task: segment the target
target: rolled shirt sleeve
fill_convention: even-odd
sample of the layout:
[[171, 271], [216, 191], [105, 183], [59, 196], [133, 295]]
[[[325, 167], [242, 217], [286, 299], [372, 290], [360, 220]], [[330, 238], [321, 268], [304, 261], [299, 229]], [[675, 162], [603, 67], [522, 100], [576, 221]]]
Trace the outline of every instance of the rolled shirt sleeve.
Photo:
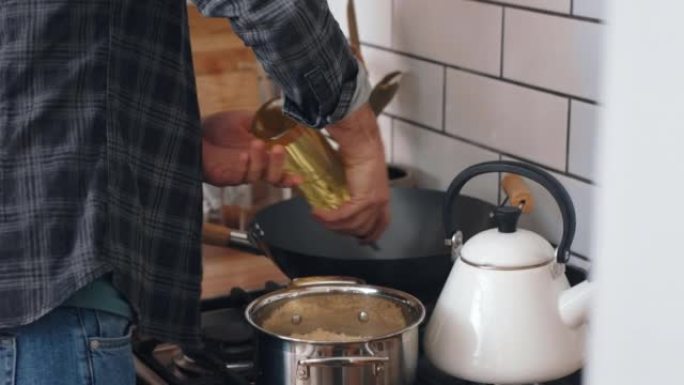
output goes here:
[[201, 12], [207, 16], [228, 18], [236, 34], [253, 50], [264, 68], [281, 87], [285, 97], [284, 108], [287, 115], [309, 126], [319, 128], [340, 120], [349, 113], [352, 106], [359, 104], [359, 94], [362, 98], [367, 92], [357, 93], [357, 77], [360, 67], [352, 53], [344, 35], [330, 12], [326, 0], [193, 0]]

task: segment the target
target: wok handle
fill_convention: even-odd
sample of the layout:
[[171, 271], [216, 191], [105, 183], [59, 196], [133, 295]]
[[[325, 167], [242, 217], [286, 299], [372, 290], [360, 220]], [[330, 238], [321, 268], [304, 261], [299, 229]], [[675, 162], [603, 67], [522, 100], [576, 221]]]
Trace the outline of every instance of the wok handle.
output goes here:
[[522, 213], [526, 214], [532, 212], [534, 208], [534, 198], [528, 186], [521, 176], [513, 174], [506, 174], [502, 181], [502, 187], [509, 198], [511, 205], [521, 208]]
[[251, 240], [247, 232], [231, 229], [224, 226], [214, 224], [205, 222], [202, 229], [202, 243], [208, 245], [223, 247], [234, 247], [255, 254], [264, 254], [264, 251], [256, 244]]

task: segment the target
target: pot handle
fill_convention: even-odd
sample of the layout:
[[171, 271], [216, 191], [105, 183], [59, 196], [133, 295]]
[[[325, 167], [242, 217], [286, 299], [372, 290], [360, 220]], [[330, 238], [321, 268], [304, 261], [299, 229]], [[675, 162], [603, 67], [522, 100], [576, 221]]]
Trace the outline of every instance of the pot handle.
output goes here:
[[298, 361], [299, 366], [323, 366], [327, 367], [334, 366], [361, 366], [373, 364], [381, 364], [389, 361], [389, 357], [369, 356], [346, 356], [342, 357], [324, 357], [303, 359]]
[[324, 357], [303, 359], [298, 361], [297, 374], [297, 378], [300, 380], [308, 380], [310, 376], [310, 367], [336, 367], [363, 366], [372, 365], [373, 369], [373, 373], [377, 378], [384, 372], [385, 364], [389, 361], [389, 357], [367, 356], [348, 356], [344, 357]]
[[482, 174], [501, 172], [515, 174], [528, 178], [538, 183], [550, 192], [556, 201], [560, 209], [563, 222], [563, 230], [560, 242], [556, 250], [556, 258], [558, 263], [566, 263], [570, 256], [570, 248], [575, 234], [576, 222], [574, 205], [567, 191], [559, 181], [547, 172], [539, 168], [522, 163], [507, 161], [492, 161], [474, 165], [464, 170], [455, 177], [448, 188], [443, 209], [443, 221], [446, 233], [450, 236], [458, 231], [452, 217], [452, 211], [457, 197], [466, 183], [474, 177]]
[[371, 355], [365, 356], [349, 356], [327, 357], [319, 357], [302, 359], [298, 361], [297, 373], [297, 377], [302, 380], [305, 380], [309, 378], [311, 367], [327, 367], [362, 366], [373, 365], [373, 373], [377, 378], [384, 372], [385, 364], [390, 361], [389, 357], [377, 356], [367, 342], [365, 345], [365, 350]]

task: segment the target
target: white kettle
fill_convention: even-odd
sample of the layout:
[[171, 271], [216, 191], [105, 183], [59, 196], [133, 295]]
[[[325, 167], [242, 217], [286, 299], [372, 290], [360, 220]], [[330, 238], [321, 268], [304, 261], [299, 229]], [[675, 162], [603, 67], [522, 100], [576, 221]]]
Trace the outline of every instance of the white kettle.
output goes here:
[[439, 298], [425, 333], [424, 347], [429, 360], [439, 369], [453, 376], [469, 381], [497, 384], [517, 384], [542, 382], [560, 378], [579, 370], [583, 363], [585, 332], [584, 326], [591, 288], [591, 284], [585, 281], [571, 288], [564, 273], [575, 228], [574, 206], [566, 190], [557, 180], [545, 171], [522, 163], [496, 161], [479, 164], [466, 169], [453, 180], [448, 192], [445, 205], [445, 213], [453, 213], [453, 203], [466, 182], [477, 175], [502, 172], [516, 174], [532, 179], [549, 190], [560, 206], [564, 224], [562, 238], [555, 252], [550, 243], [534, 232], [517, 228], [517, 221], [522, 212], [518, 207], [499, 206], [493, 216], [498, 227], [476, 234], [462, 245], [462, 236], [451, 215], [445, 215], [446, 234], [452, 234], [452, 255], [457, 259]]

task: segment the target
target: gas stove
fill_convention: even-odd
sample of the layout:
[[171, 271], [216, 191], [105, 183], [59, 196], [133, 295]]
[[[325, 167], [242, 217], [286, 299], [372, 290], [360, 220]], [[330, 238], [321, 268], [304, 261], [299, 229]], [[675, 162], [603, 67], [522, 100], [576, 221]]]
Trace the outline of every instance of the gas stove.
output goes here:
[[[255, 333], [244, 317], [244, 309], [254, 298], [283, 287], [269, 281], [262, 289], [250, 292], [235, 287], [228, 296], [202, 301], [202, 338], [204, 347], [200, 349], [185, 349], [180, 346], [162, 343], [152, 340], [134, 340], [134, 352], [138, 385], [254, 385], [257, 371], [253, 360]], [[421, 352], [415, 385], [480, 385], [474, 383], [450, 377], [432, 366]], [[571, 376], [542, 385], [581, 385], [581, 373], [577, 372]], [[429, 314], [432, 306], [425, 304]]]

